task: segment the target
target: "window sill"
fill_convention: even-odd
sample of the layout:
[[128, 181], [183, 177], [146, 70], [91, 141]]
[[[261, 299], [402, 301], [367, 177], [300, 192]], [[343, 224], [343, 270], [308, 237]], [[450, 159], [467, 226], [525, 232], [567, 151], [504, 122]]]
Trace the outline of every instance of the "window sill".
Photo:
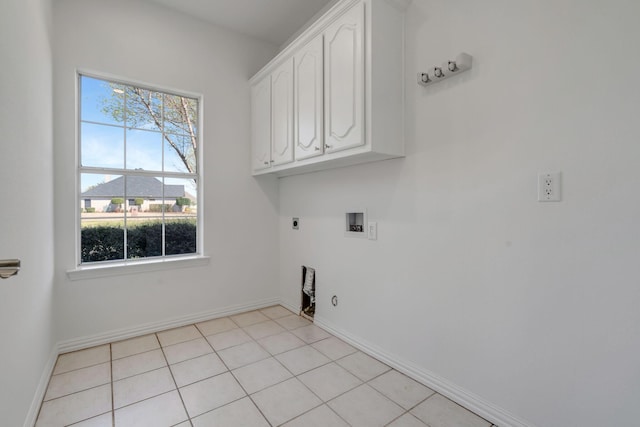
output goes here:
[[73, 281], [90, 279], [125, 275], [184, 268], [196, 267], [208, 265], [210, 258], [209, 256], [189, 256], [187, 257], [168, 258], [157, 260], [135, 261], [116, 263], [105, 265], [100, 265], [80, 266], [75, 269], [67, 271], [67, 276]]

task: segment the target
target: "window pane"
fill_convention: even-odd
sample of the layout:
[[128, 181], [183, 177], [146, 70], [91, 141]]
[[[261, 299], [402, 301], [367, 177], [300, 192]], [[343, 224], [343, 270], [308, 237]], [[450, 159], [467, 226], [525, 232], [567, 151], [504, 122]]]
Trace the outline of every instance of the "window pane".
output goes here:
[[197, 173], [196, 162], [196, 156], [195, 149], [196, 141], [189, 136], [176, 135], [167, 133], [164, 142], [164, 170], [174, 172], [193, 173]]
[[110, 124], [124, 123], [124, 86], [116, 83], [110, 83], [106, 81], [85, 76], [81, 76], [80, 82], [81, 88], [81, 120]]
[[127, 176], [126, 181], [127, 215], [127, 259], [162, 256], [163, 214], [163, 187], [162, 178], [143, 176]]
[[124, 177], [116, 176], [93, 174], [81, 174], [81, 203], [82, 207], [81, 220], [81, 262], [91, 262], [113, 260], [120, 260], [124, 258]]
[[151, 171], [162, 171], [162, 134], [158, 132], [147, 131], [143, 130], [127, 130], [127, 156], [126, 161], [127, 165], [127, 169], [141, 169]]
[[[81, 238], [81, 263], [155, 257], [168, 255], [197, 253], [197, 176], [186, 178], [197, 173], [198, 117], [198, 100], [89, 77], [80, 76], [80, 181], [81, 193], [79, 198]], [[185, 178], [166, 177], [165, 171], [171, 175], [184, 174]], [[151, 177], [141, 171], [152, 171]]]
[[171, 211], [165, 215], [165, 254], [168, 255], [197, 253], [196, 239], [197, 217], [197, 186], [195, 181], [190, 179], [165, 179], [165, 199], [167, 204], [172, 203]]
[[95, 124], [82, 123], [81, 128], [81, 153], [82, 157], [81, 162], [82, 166], [89, 167], [124, 168], [124, 132], [122, 128]]
[[129, 128], [137, 128], [161, 131], [162, 119], [162, 94], [157, 92], [130, 86], [126, 86], [126, 126]]
[[173, 95], [164, 94], [164, 130], [171, 133], [187, 135], [197, 135], [197, 101], [194, 99]]

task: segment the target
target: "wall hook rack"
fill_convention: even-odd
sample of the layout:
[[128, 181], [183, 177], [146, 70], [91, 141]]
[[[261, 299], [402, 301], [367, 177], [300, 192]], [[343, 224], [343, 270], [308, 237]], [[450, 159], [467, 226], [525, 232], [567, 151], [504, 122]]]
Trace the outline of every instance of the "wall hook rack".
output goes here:
[[0, 260], [0, 278], [5, 279], [15, 275], [19, 272], [20, 268], [20, 260], [16, 259], [9, 259], [7, 260]]
[[455, 60], [450, 60], [445, 62], [440, 66], [431, 67], [427, 72], [419, 72], [417, 76], [417, 83], [423, 86], [428, 86], [446, 79], [447, 78], [470, 69], [472, 66], [472, 56], [466, 53], [462, 53], [457, 56]]

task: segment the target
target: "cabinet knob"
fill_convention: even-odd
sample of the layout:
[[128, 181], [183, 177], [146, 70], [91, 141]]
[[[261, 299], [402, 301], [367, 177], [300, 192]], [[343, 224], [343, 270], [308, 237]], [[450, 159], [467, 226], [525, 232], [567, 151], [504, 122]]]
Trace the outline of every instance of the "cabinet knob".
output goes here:
[[320, 147], [316, 146], [314, 148], [315, 151], [320, 151]]
[[264, 164], [267, 165], [270, 163], [266, 161], [265, 160]]
[[325, 148], [330, 149], [331, 147], [331, 145], [327, 144], [325, 144]]
[[270, 160], [270, 163], [274, 163], [274, 160]]

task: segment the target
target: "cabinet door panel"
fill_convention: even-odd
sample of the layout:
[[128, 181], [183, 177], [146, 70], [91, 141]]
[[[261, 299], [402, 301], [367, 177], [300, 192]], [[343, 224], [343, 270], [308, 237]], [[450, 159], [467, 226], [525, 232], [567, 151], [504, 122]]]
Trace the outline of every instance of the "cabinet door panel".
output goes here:
[[364, 59], [363, 55], [364, 3], [358, 3], [326, 29], [325, 34], [325, 75], [325, 127], [326, 149], [328, 153], [358, 146], [365, 144], [364, 131]]
[[271, 167], [271, 154], [271, 80], [268, 75], [267, 77], [252, 87], [252, 92], [251, 96], [252, 104], [252, 164], [253, 170], [259, 170]]
[[323, 120], [323, 38], [319, 36], [304, 47], [294, 56], [295, 108], [294, 118], [295, 150], [295, 159], [300, 160], [324, 154]]
[[288, 60], [272, 74], [272, 156], [273, 166], [293, 162], [293, 58]]

